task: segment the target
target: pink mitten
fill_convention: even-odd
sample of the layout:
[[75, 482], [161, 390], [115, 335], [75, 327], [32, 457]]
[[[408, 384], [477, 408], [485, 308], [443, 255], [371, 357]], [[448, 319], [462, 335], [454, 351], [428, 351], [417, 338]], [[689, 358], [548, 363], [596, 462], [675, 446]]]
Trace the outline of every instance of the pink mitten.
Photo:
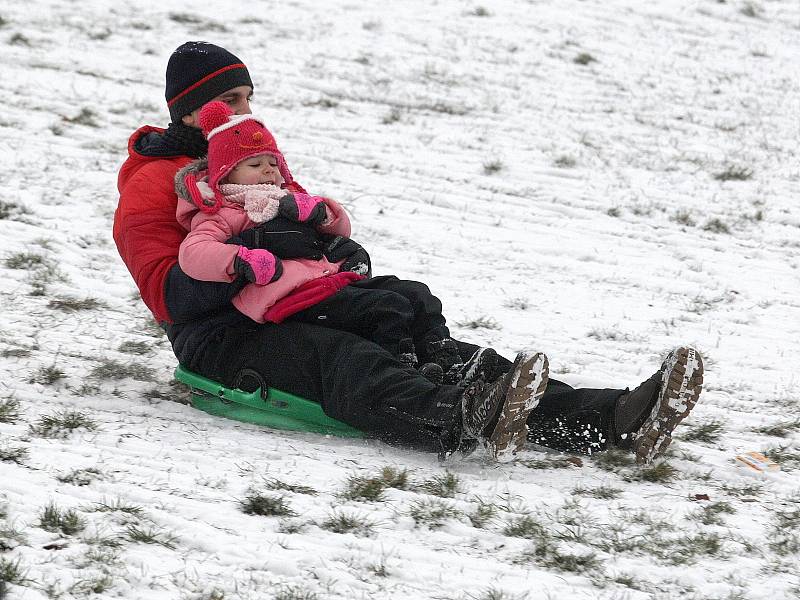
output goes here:
[[313, 226], [317, 226], [323, 223], [327, 217], [327, 213], [325, 204], [322, 198], [317, 196], [312, 196], [302, 193], [286, 194], [280, 201], [279, 212], [282, 216], [301, 223], [306, 223]]
[[282, 274], [283, 269], [280, 259], [267, 250], [259, 249], [251, 250], [243, 246], [241, 246], [234, 260], [234, 270], [237, 274], [244, 275], [247, 280], [260, 285], [264, 285], [272, 282], [278, 279]]

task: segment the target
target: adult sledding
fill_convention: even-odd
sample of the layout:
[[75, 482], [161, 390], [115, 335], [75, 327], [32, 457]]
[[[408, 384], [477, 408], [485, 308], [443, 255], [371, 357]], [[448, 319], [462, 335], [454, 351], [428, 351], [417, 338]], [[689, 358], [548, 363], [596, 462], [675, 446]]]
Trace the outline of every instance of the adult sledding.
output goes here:
[[[702, 386], [702, 361], [694, 349], [678, 348], [654, 375], [632, 391], [615, 389], [575, 389], [557, 380], [546, 381], [547, 361], [541, 353], [522, 353], [513, 364], [492, 352], [451, 338], [438, 300], [424, 284], [388, 276], [367, 278], [345, 286], [289, 318], [257, 323], [231, 304], [251, 283], [273, 285], [281, 280], [278, 258], [285, 274], [293, 259], [284, 259], [253, 241], [267, 238], [269, 222], [258, 223], [221, 242], [233, 263], [224, 267], [225, 281], [201, 281], [188, 277], [178, 263], [179, 248], [188, 232], [176, 219], [177, 198], [173, 181], [177, 171], [210, 150], [199, 123], [201, 107], [214, 100], [224, 102], [235, 116], [216, 133], [236, 145], [236, 130], [251, 136], [246, 147], [267, 139], [249, 116], [253, 85], [247, 67], [229, 51], [211, 44], [189, 41], [174, 52], [167, 67], [166, 98], [172, 120], [168, 128], [142, 127], [131, 136], [128, 157], [119, 175], [120, 200], [114, 219], [114, 240], [149, 309], [167, 333], [179, 363], [204, 377], [230, 388], [243, 372], [254, 372], [276, 388], [319, 404], [325, 415], [373, 437], [447, 454], [480, 441], [498, 458], [505, 460], [529, 441], [561, 451], [593, 452], [617, 445], [635, 451], [639, 460], [651, 460], [667, 449], [673, 429], [686, 417], [696, 402]], [[296, 259], [333, 263], [326, 276], [340, 273], [346, 265], [364, 264], [365, 250], [351, 240], [320, 238], [316, 228], [326, 226], [330, 214], [310, 227], [308, 221], [335, 203], [306, 193], [285, 168], [280, 172], [287, 188], [271, 195], [276, 213], [296, 222], [290, 244], [317, 254]], [[414, 347], [414, 360], [404, 360], [407, 339], [398, 337], [396, 328], [406, 328]], [[231, 172], [226, 165], [213, 173], [215, 184]], [[347, 323], [352, 314], [368, 313], [370, 319]], [[414, 366], [440, 365], [444, 378], [431, 368]], [[278, 156], [274, 144], [264, 154]], [[246, 151], [235, 156], [241, 160], [252, 156]], [[351, 254], [333, 253], [333, 245]], [[265, 162], [271, 170], [282, 164]]]

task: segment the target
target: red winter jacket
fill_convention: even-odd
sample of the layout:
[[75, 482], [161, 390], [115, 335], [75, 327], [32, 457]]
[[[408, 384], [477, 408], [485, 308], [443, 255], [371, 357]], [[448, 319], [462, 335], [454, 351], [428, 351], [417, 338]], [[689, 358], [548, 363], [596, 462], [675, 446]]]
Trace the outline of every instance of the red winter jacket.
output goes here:
[[[118, 177], [119, 203], [114, 215], [113, 237], [123, 261], [132, 275], [144, 302], [159, 323], [174, 323], [167, 308], [165, 285], [171, 268], [177, 263], [180, 244], [187, 232], [176, 220], [177, 196], [175, 192], [174, 177], [176, 172], [193, 159], [186, 156], [146, 156], [137, 151], [136, 142], [140, 137], [152, 133], [162, 133], [164, 129], [144, 125], [130, 137], [128, 147], [129, 156], [121, 168]], [[294, 182], [288, 186], [291, 192], [306, 192], [298, 183]]]

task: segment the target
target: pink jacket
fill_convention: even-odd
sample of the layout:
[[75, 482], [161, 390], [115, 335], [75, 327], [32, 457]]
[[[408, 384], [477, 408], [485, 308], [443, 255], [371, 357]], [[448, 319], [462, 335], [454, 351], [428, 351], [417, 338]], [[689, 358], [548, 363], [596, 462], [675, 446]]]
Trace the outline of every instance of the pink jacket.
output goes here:
[[[237, 278], [232, 265], [240, 246], [224, 242], [232, 236], [255, 225], [240, 205], [225, 202], [217, 213], [209, 214], [200, 210], [188, 198], [180, 197], [176, 213], [177, 220], [189, 233], [180, 245], [178, 258], [181, 269], [192, 278], [205, 281], [231, 282]], [[324, 257], [318, 260], [304, 258], [283, 260], [283, 273], [279, 279], [267, 285], [247, 284], [233, 300], [234, 307], [258, 323], [266, 322], [264, 315], [269, 308], [307, 282], [334, 274], [339, 271], [339, 264], [332, 263]], [[317, 229], [321, 233], [350, 237], [351, 229], [349, 218], [341, 205], [330, 199], [324, 197], [329, 219]]]

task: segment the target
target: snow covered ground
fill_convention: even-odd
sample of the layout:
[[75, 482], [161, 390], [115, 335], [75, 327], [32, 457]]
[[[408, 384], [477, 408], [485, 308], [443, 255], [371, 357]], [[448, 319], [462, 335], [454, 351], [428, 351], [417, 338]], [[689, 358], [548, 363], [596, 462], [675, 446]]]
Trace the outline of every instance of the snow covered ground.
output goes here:
[[[800, 206], [800, 117], [800, 7], [796, 0], [726, 1], [543, 0], [358, 2], [320, 1], [208, 3], [11, 0], [0, 7], [0, 520], [0, 598], [309, 599], [769, 598], [800, 598], [800, 378]], [[666, 350], [680, 343], [694, 343], [705, 355], [707, 384], [699, 406], [678, 433], [667, 462], [641, 470], [614, 453], [574, 461], [533, 449], [512, 465], [494, 465], [478, 455], [441, 467], [433, 456], [368, 442], [268, 430], [211, 417], [186, 405], [187, 392], [172, 382], [174, 356], [140, 300], [111, 240], [116, 178], [130, 132], [141, 124], [166, 125], [162, 75], [171, 50], [190, 38], [228, 46], [250, 66], [256, 88], [254, 110], [267, 119], [297, 179], [310, 191], [343, 200], [353, 216], [355, 237], [371, 251], [376, 272], [423, 280], [442, 298], [456, 337], [497, 348], [508, 356], [525, 346], [548, 352], [554, 376], [573, 382], [631, 388], [654, 371]], [[760, 479], [734, 464], [738, 452], [768, 450], [782, 471]]]

